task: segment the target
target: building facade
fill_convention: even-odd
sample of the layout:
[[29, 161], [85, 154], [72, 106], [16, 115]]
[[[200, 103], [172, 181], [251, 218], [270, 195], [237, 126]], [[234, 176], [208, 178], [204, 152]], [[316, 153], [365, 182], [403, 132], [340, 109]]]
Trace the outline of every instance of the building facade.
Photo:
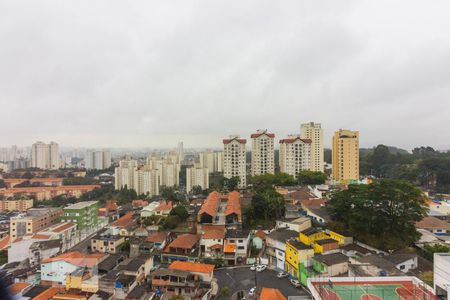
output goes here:
[[125, 187], [132, 188], [134, 187], [134, 178], [135, 172], [137, 169], [137, 160], [126, 159], [125, 160], [121, 160], [119, 163], [119, 167], [115, 167], [115, 189], [121, 189]]
[[135, 170], [134, 179], [134, 189], [138, 195], [143, 194], [147, 194], [151, 196], [159, 195], [159, 186], [160, 184], [159, 179], [159, 175], [158, 170], [154, 170], [147, 167], [144, 167], [138, 170]]
[[280, 166], [280, 172], [286, 173], [295, 177], [297, 177], [299, 172], [305, 170], [309, 170], [311, 165], [311, 140], [307, 139], [303, 139], [297, 135], [289, 135], [288, 138], [280, 140], [279, 160]]
[[61, 222], [77, 224], [77, 228], [80, 230], [87, 230], [95, 228], [98, 224], [98, 213], [99, 205], [97, 201], [82, 201], [84, 202], [79, 202], [64, 208], [64, 213], [61, 217]]
[[186, 168], [186, 190], [187, 192], [191, 192], [193, 187], [195, 186], [199, 186], [204, 190], [209, 188], [209, 168], [193, 167], [191, 168]]
[[231, 138], [223, 140], [224, 148], [224, 177], [229, 179], [235, 177], [239, 177], [240, 180], [239, 185], [240, 188], [246, 188], [246, 139], [240, 139], [239, 136], [230, 136]]
[[10, 220], [10, 235], [13, 241], [14, 240], [19, 237], [23, 236], [27, 234], [32, 234], [37, 232], [57, 223], [64, 211], [60, 208], [33, 208], [28, 210], [26, 215], [22, 216], [12, 217]]
[[311, 159], [310, 170], [315, 171], [324, 172], [324, 156], [323, 135], [323, 131], [320, 123], [309, 122], [307, 123], [301, 124], [300, 133], [300, 137], [303, 139], [307, 139], [311, 140]]
[[111, 152], [108, 150], [89, 150], [86, 152], [85, 161], [85, 168], [88, 169], [95, 169], [100, 170], [107, 169], [112, 166], [111, 165]]
[[21, 199], [19, 200], [1, 200], [0, 203], [0, 212], [5, 211], [15, 211], [24, 212], [29, 209], [33, 207], [33, 200], [31, 199]]
[[337, 181], [347, 182], [354, 181], [359, 179], [359, 132], [341, 129], [335, 133], [332, 139], [332, 178]]
[[59, 145], [54, 142], [47, 144], [39, 141], [32, 145], [31, 154], [31, 165], [33, 168], [46, 169], [58, 169], [60, 165], [59, 156]]
[[207, 150], [209, 151], [200, 152], [199, 155], [199, 163], [201, 168], [208, 168], [208, 169], [210, 173], [223, 172], [223, 152], [221, 151], [215, 151]]
[[252, 143], [252, 151], [251, 172], [252, 176], [262, 175], [268, 173], [273, 175], [275, 171], [274, 152], [274, 141], [275, 135], [266, 131], [268, 130], [258, 130], [257, 132], [251, 135]]

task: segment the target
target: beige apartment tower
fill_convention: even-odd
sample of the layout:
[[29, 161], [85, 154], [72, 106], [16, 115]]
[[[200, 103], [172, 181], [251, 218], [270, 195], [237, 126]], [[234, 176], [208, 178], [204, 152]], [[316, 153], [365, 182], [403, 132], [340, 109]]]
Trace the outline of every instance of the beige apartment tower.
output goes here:
[[279, 141], [280, 145], [279, 154], [280, 172], [289, 174], [295, 177], [303, 170], [309, 170], [311, 163], [311, 140], [307, 139], [303, 139], [298, 135], [289, 135], [288, 138]]
[[359, 179], [359, 132], [341, 129], [335, 133], [332, 140], [332, 178], [335, 180], [347, 183], [351, 181]]
[[246, 188], [246, 139], [242, 139], [238, 136], [230, 136], [230, 138], [223, 140], [224, 148], [224, 164], [223, 162], [224, 170], [224, 177], [226, 178], [239, 177], [240, 179], [239, 188]]
[[300, 137], [303, 139], [307, 139], [311, 140], [311, 161], [310, 170], [315, 171], [324, 172], [324, 156], [323, 135], [323, 131], [320, 123], [309, 122], [307, 123], [301, 124], [300, 133]]
[[272, 133], [268, 133], [267, 130], [257, 130], [257, 133], [251, 134], [252, 144], [252, 155], [251, 168], [252, 176], [262, 175], [268, 173], [273, 175], [275, 170], [274, 165], [274, 141], [275, 135]]

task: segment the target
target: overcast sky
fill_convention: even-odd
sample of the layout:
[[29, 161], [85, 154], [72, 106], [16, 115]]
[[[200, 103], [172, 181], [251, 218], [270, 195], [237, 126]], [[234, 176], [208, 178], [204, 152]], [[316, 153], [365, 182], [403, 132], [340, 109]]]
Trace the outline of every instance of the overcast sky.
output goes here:
[[343, 128], [360, 131], [362, 148], [382, 143], [410, 149], [417, 145], [430, 145], [439, 149], [450, 148], [450, 1], [381, 0], [329, 1], [241, 1], [159, 1], [65, 0], [43, 1], [0, 0], [0, 146], [29, 145], [37, 140], [54, 140], [63, 146], [112, 147], [169, 147], [183, 139], [185, 147], [221, 146], [221, 139], [233, 133], [246, 137], [258, 128], [268, 129], [281, 138], [290, 133], [298, 133], [300, 124], [309, 121], [321, 122], [325, 132], [325, 145], [329, 146], [333, 131]]

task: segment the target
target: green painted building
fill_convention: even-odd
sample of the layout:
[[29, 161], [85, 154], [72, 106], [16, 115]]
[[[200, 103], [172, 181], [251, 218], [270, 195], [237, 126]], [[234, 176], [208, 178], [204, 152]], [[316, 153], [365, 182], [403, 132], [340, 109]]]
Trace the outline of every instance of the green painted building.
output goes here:
[[84, 202], [79, 202], [69, 206], [63, 209], [64, 213], [61, 217], [61, 222], [72, 223], [78, 224], [77, 225], [78, 230], [92, 229], [98, 226], [98, 215], [99, 203], [96, 201], [82, 201]]

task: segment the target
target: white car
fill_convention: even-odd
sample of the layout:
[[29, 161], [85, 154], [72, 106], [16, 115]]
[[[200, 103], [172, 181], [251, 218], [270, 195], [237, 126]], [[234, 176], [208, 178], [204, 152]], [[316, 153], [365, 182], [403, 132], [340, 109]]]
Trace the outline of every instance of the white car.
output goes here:
[[248, 294], [250, 295], [248, 296], [254, 296], [256, 292], [256, 287], [254, 287], [250, 289]]
[[259, 265], [256, 267], [256, 271], [259, 272], [261, 272], [265, 270], [267, 267], [266, 265]]
[[250, 266], [250, 270], [253, 271], [255, 271], [257, 267], [257, 266], [258, 265], [254, 264]]
[[301, 285], [301, 284], [298, 280], [294, 279], [291, 279], [290, 282], [296, 287], [300, 287]]
[[277, 278], [283, 278], [288, 276], [288, 274], [284, 272], [280, 272], [278, 273], [277, 274]]

